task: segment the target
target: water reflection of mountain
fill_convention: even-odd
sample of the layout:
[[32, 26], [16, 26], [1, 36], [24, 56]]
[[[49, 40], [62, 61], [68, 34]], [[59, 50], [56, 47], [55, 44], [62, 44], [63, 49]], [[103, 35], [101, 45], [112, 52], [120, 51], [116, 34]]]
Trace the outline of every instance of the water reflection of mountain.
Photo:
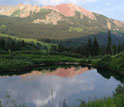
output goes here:
[[79, 67], [73, 67], [69, 68], [58, 68], [55, 70], [51, 71], [51, 70], [37, 71], [35, 70], [30, 73], [29, 73], [22, 75], [21, 76], [21, 77], [34, 76], [46, 75], [49, 76], [57, 76], [67, 78], [72, 78], [85, 72], [89, 70], [88, 67], [83, 67], [85, 68]]
[[[5, 77], [5, 78], [1, 76], [0, 81], [0, 85], [1, 89], [0, 90], [1, 94], [0, 95], [0, 99], [1, 99], [5, 101], [7, 100], [2, 97], [6, 95], [7, 91], [12, 96], [11, 98], [15, 100], [18, 104], [22, 104], [25, 103], [27, 107], [62, 107], [65, 100], [63, 99], [66, 99], [68, 107], [72, 107], [73, 105], [77, 105], [80, 103], [76, 100], [78, 99], [82, 99], [84, 101], [88, 101], [89, 99], [93, 100], [97, 97], [98, 98], [110, 97], [116, 88], [117, 86], [121, 84], [117, 79], [111, 78], [107, 79], [102, 76], [96, 71], [98, 70], [90, 70], [86, 67], [82, 67], [78, 66], [77, 67], [71, 66], [73, 67], [67, 67], [65, 68], [61, 67], [54, 69], [56, 70], [46, 69], [37, 71], [35, 70], [26, 74], [22, 74], [18, 76], [13, 76]], [[104, 72], [100, 71], [102, 72], [101, 74]], [[106, 74], [107, 76], [107, 71]], [[8, 106], [3, 106], [6, 107]]]
[[[13, 72], [0, 72], [0, 77], [11, 76], [16, 76], [18, 75], [23, 77], [32, 76], [39, 76], [43, 75], [52, 76], [57, 76], [61, 77], [72, 78], [85, 72], [91, 69], [91, 68], [85, 66], [75, 65], [50, 65], [52, 66], [44, 65], [46, 66], [42, 66], [38, 68], [33, 68], [37, 70], [29, 71]], [[101, 69], [97, 69], [97, 72], [104, 77], [104, 78], [109, 79], [112, 77], [113, 77], [121, 82], [123, 82], [124, 84], [124, 76], [123, 76], [119, 74], [114, 72], [108, 71]]]
[[[49, 70], [51, 72], [57, 69], [58, 68], [67, 68], [65, 69], [70, 68], [73, 66], [74, 67], [78, 67], [81, 65], [73, 65], [69, 64], [71, 65], [45, 65], [38, 67], [32, 69], [39, 71], [43, 71], [47, 70], [48, 71]], [[11, 71], [12, 72], [8, 71], [9, 72], [5, 71], [7, 72], [3, 71], [0, 71], [0, 76], [9, 76], [18, 75], [22, 75], [27, 73], [31, 73], [33, 71], [23, 71], [19, 72]]]

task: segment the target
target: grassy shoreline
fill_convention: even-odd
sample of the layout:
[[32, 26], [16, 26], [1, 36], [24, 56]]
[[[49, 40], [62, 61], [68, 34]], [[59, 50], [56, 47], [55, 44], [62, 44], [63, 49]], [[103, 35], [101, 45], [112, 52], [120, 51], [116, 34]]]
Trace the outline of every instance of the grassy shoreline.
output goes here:
[[30, 53], [24, 52], [11, 52], [13, 53], [8, 53], [0, 54], [0, 71], [17, 71], [26, 70], [30, 70], [34, 67], [35, 67], [47, 64], [49, 65], [52, 64], [69, 64], [67, 63], [73, 64], [78, 63], [82, 60], [81, 59], [67, 56], [61, 55], [51, 55], [46, 53], [46, 54], [41, 52], [37, 52], [36, 54], [35, 52], [28, 54]]
[[81, 107], [124, 107], [124, 85], [119, 85], [116, 89], [114, 93], [113, 91], [113, 96], [108, 98], [101, 99], [97, 99], [94, 101], [90, 101], [86, 103], [82, 101], [82, 103], [78, 106]]
[[26, 70], [30, 70], [34, 67], [37, 67], [43, 65], [62, 64], [82, 64], [90, 66], [97, 68], [101, 68], [107, 70], [114, 71], [112, 72], [117, 72], [124, 75], [124, 52], [121, 53], [113, 56], [108, 55], [95, 57], [87, 58], [82, 57], [78, 58], [74, 56], [70, 56], [58, 54], [54, 54], [44, 53], [40, 51], [35, 52], [29, 52], [23, 51], [25, 52], [10, 52], [12, 53], [6, 52], [0, 53], [0, 71], [17, 71]]
[[93, 66], [93, 67], [102, 69], [106, 70], [110, 70], [110, 71], [119, 73], [123, 75], [124, 75], [124, 52], [120, 52], [122, 53], [115, 55], [111, 56], [111, 55], [100, 56], [92, 58], [84, 58], [81, 62], [86, 64], [87, 65]]

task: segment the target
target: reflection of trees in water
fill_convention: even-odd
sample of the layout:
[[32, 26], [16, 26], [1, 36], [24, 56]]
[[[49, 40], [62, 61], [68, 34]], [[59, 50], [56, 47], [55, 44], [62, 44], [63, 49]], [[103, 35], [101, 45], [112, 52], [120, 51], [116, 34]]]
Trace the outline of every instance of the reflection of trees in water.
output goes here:
[[20, 104], [15, 100], [17, 99], [12, 98], [11, 92], [7, 91], [6, 90], [5, 98], [1, 100], [0, 101], [0, 107], [26, 107], [26, 104], [24, 103]]
[[53, 103], [54, 95], [53, 97], [54, 92], [53, 91], [53, 87], [51, 90], [51, 97], [52, 107], [54, 105]]
[[[42, 72], [44, 70], [50, 70], [51, 73], [52, 71], [57, 69], [58, 68], [66, 68], [64, 69], [71, 68], [73, 66], [74, 67], [78, 67], [81, 65], [77, 65], [69, 64], [71, 65], [66, 65], [62, 64], [64, 65], [44, 65], [40, 67], [35, 68], [32, 70], [37, 70]], [[32, 72], [33, 71], [23, 71], [19, 72], [13, 71], [9, 72], [11, 71], [5, 71], [7, 72], [3, 71], [4, 72], [0, 71], [0, 76], [10, 76], [17, 75], [21, 75]]]
[[88, 67], [89, 70], [93, 69], [92, 68], [92, 66], [88, 65], [81, 65], [81, 67]]
[[63, 102], [63, 107], [67, 107], [67, 103], [65, 98]]
[[124, 76], [118, 73], [110, 71], [99, 69], [97, 69], [97, 72], [104, 77], [104, 78], [109, 79], [112, 77], [113, 77], [117, 80], [118, 80], [122, 83], [124, 83]]

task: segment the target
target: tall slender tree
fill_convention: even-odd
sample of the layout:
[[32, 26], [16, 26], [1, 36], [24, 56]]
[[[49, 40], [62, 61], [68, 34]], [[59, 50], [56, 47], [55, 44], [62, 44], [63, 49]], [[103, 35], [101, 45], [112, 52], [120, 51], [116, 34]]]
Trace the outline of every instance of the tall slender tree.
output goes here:
[[117, 54], [117, 47], [114, 43], [112, 47], [113, 53], [114, 55]]
[[20, 41], [22, 42], [22, 47], [25, 47], [25, 41], [24, 40]]
[[16, 50], [16, 45], [14, 39], [11, 43], [11, 50], [14, 51]]
[[121, 51], [121, 44], [119, 44], [117, 51], [119, 54]]
[[5, 40], [3, 39], [1, 40], [0, 41], [0, 46], [3, 50], [5, 47]]
[[87, 46], [87, 52], [88, 56], [91, 56], [92, 54], [92, 40], [89, 38]]
[[108, 40], [106, 52], [108, 54], [112, 54], [112, 44], [111, 33], [109, 29], [108, 34]]
[[94, 56], [98, 56], [100, 54], [100, 50], [98, 42], [96, 36], [93, 43], [93, 50]]
[[124, 51], [124, 41], [122, 44], [122, 51]]

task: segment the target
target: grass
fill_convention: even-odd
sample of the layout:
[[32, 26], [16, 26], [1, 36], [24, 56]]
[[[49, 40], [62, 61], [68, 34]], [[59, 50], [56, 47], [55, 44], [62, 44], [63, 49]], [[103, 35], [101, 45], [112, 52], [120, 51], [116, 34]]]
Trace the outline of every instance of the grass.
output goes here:
[[83, 29], [79, 27], [74, 27], [76, 28], [72, 27], [69, 27], [69, 32], [83, 32]]
[[46, 53], [42, 53], [41, 51], [37, 52], [16, 52], [6, 53], [8, 52], [0, 54], [0, 70], [3, 71], [9, 71], [7, 70], [13, 71], [13, 70], [17, 71], [19, 70], [19, 71], [26, 68], [31, 68], [36, 65], [45, 64], [52, 64], [62, 62], [80, 62], [81, 59], [70, 57], [62, 55], [51, 55]]
[[102, 67], [103, 68], [108, 69], [114, 71], [120, 72], [124, 74], [124, 52], [121, 52], [120, 54], [112, 56], [109, 55], [105, 56], [94, 63], [93, 64], [93, 65]]
[[97, 57], [83, 58], [81, 62], [87, 64], [91, 64], [92, 66], [104, 69], [108, 69], [107, 70], [119, 72], [119, 73], [124, 74], [124, 52], [122, 52], [116, 55], [110, 56], [112, 55], [99, 56]]
[[49, 64], [63, 62], [81, 62], [83, 64], [90, 64], [95, 67], [98, 68], [106, 69], [112, 71], [118, 72], [122, 74], [124, 74], [124, 52], [119, 53], [121, 54], [111, 56], [109, 55], [101, 56], [97, 57], [83, 58], [76, 58], [76, 57], [58, 54], [51, 54], [44, 51], [23, 51], [19, 52], [1, 52], [0, 55], [0, 70], [20, 70], [25, 68], [29, 68], [36, 65], [43, 64]]
[[119, 85], [115, 91], [113, 95], [113, 97], [106, 98], [97, 100], [95, 101], [91, 101], [87, 103], [83, 102], [81, 103], [79, 107], [124, 107], [124, 86]]
[[0, 30], [3, 29], [7, 28], [6, 27], [6, 25], [2, 24], [4, 25], [0, 25]]

